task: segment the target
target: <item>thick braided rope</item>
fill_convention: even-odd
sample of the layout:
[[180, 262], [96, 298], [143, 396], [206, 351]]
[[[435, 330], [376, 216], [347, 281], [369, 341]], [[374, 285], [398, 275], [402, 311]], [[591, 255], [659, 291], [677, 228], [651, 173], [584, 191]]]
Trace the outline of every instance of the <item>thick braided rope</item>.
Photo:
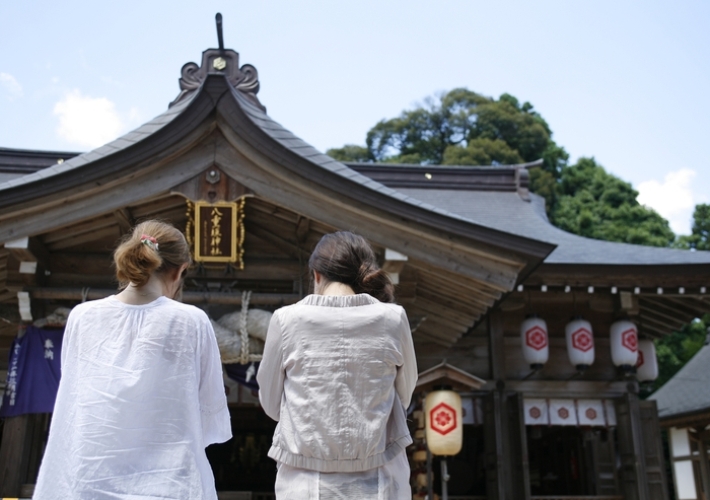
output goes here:
[[249, 341], [247, 328], [248, 308], [252, 291], [242, 291], [242, 306], [240, 318], [241, 349], [241, 354], [239, 360], [239, 364], [247, 364], [249, 361]]

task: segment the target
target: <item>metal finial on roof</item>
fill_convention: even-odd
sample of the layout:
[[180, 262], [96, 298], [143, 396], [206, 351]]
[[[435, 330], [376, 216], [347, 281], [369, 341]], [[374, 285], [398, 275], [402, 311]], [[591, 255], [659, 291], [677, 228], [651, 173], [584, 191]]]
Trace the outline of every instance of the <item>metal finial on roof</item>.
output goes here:
[[218, 39], [219, 50], [224, 51], [223, 35], [222, 24], [222, 17], [221, 13], [217, 13], [215, 17]]

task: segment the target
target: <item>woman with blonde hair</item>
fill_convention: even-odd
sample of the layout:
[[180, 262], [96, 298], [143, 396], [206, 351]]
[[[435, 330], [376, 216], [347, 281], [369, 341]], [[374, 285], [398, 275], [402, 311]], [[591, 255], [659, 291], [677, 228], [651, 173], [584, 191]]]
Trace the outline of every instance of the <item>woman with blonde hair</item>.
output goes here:
[[417, 378], [415, 354], [407, 316], [403, 308], [393, 303], [393, 286], [387, 274], [377, 266], [374, 253], [365, 239], [350, 232], [326, 234], [319, 242], [309, 260], [316, 292], [297, 303], [277, 310], [271, 320], [262, 361], [257, 376], [260, 400], [267, 415], [278, 422], [269, 456], [277, 461], [276, 500], [316, 499], [411, 500], [410, 471], [405, 449], [412, 441], [406, 422], [405, 409], [409, 406]]
[[183, 276], [191, 261], [189, 248], [182, 233], [168, 223], [147, 221], [138, 225], [114, 251], [115, 271], [123, 291], [110, 297], [77, 305], [69, 315], [62, 344], [61, 361], [62, 373], [46, 449], [33, 498], [37, 500], [54, 499], [90, 500], [217, 499], [214, 480], [204, 447], [231, 439], [230, 422], [223, 385], [220, 358], [213, 330], [207, 315], [199, 309], [173, 300], [181, 290]]

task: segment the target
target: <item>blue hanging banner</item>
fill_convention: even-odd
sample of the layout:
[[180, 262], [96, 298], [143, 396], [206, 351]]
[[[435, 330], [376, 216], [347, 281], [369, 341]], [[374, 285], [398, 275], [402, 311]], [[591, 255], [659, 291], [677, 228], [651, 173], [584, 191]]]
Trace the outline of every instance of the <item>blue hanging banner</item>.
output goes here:
[[8, 417], [33, 413], [49, 413], [53, 412], [58, 387], [61, 374], [60, 366], [62, 341], [64, 329], [43, 329], [28, 325], [25, 335], [14, 340], [10, 353], [7, 384], [0, 411], [0, 417]]
[[228, 377], [251, 390], [258, 391], [259, 388], [256, 379], [256, 375], [259, 366], [259, 362], [254, 362], [245, 365], [236, 363], [232, 364], [223, 364]]

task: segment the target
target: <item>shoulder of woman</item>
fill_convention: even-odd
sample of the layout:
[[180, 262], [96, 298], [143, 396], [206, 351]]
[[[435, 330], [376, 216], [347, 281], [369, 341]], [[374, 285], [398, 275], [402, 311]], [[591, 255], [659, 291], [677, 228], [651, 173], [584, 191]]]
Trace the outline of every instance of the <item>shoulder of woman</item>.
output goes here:
[[70, 316], [75, 319], [83, 315], [92, 311], [98, 310], [106, 306], [110, 306], [110, 296], [105, 298], [99, 299], [80, 303], [73, 307], [70, 312]]
[[405, 331], [409, 331], [410, 325], [409, 320], [405, 309], [401, 306], [396, 304], [388, 304], [391, 308], [394, 319], [398, 324], [400, 329], [404, 329]]
[[196, 306], [179, 302], [174, 300], [170, 300], [166, 302], [167, 306], [171, 309], [173, 314], [177, 314], [190, 318], [198, 323], [210, 323], [209, 318], [205, 311]]
[[301, 304], [297, 303], [284, 306], [277, 309], [273, 312], [272, 318], [282, 318], [297, 311], [301, 309]]
[[385, 303], [381, 302], [380, 305], [390, 314], [394, 316], [400, 318], [403, 314], [406, 318], [406, 312], [402, 306], [394, 303]]

